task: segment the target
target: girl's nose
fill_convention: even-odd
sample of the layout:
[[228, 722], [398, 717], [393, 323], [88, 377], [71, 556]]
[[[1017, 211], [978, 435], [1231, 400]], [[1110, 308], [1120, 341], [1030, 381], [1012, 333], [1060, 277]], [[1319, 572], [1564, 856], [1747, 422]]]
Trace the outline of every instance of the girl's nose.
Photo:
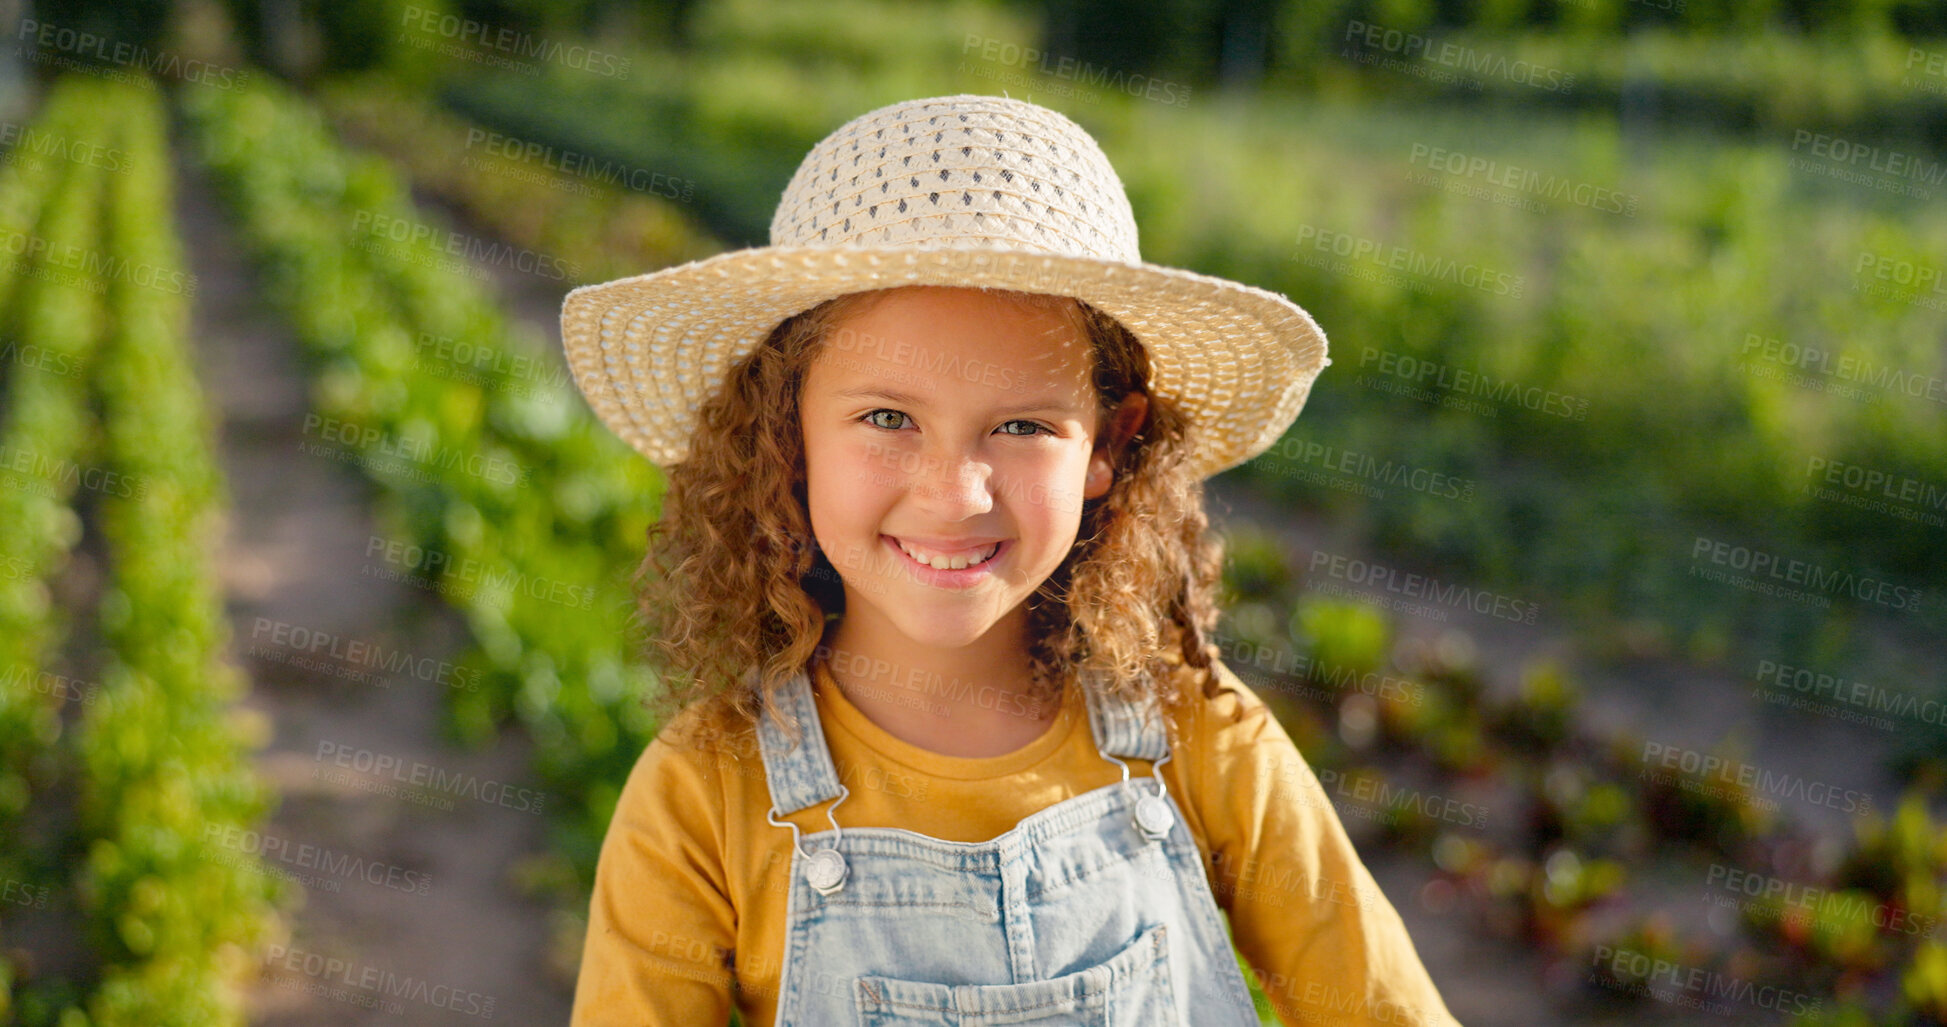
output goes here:
[[933, 450], [922, 459], [920, 471], [909, 480], [909, 491], [927, 511], [945, 521], [960, 520], [992, 509], [993, 498], [988, 485], [992, 474], [992, 466], [976, 453], [963, 449], [953, 451]]

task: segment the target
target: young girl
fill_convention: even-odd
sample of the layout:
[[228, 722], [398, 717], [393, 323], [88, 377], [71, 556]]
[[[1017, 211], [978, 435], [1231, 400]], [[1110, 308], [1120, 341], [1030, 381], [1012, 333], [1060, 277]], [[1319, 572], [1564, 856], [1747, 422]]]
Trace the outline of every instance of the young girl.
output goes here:
[[736, 1009], [746, 1024], [1257, 1024], [1231, 937], [1286, 1023], [1452, 1024], [1397, 915], [1355, 854], [1322, 788], [1266, 705], [1212, 655], [1221, 546], [1206, 537], [1201, 480], [1263, 452], [1296, 418], [1325, 359], [1325, 338], [1304, 310], [1265, 290], [1141, 262], [1126, 193], [1094, 140], [1061, 114], [1016, 100], [965, 95], [898, 103], [853, 120], [815, 146], [786, 187], [766, 246], [571, 292], [563, 305], [563, 340], [577, 381], [603, 422], [667, 471], [668, 489], [644, 567], [644, 610], [665, 668], [667, 721], [626, 782], [600, 856], [573, 1015], [575, 1025], [724, 1024]]

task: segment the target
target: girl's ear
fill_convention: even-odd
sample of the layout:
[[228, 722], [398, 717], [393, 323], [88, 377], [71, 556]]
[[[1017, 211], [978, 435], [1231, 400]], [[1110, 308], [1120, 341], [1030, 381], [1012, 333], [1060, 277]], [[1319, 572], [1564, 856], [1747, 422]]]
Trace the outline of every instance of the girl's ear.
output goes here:
[[1123, 449], [1144, 422], [1148, 411], [1148, 396], [1140, 392], [1132, 392], [1125, 396], [1108, 420], [1107, 430], [1096, 434], [1082, 493], [1085, 499], [1095, 499], [1105, 495], [1113, 481], [1114, 467]]

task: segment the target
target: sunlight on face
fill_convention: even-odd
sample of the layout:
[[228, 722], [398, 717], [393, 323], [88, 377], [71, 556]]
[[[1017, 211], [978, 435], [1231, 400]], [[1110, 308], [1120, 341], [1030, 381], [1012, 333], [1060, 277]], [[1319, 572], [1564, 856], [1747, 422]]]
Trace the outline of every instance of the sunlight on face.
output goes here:
[[998, 294], [968, 288], [906, 287], [890, 291], [835, 325], [808, 371], [800, 404], [811, 524], [817, 541], [844, 581], [847, 620], [860, 619], [923, 646], [958, 647], [979, 638], [1024, 601], [1065, 559], [1075, 542], [1084, 500], [1107, 492], [1107, 463], [1089, 473], [1098, 425], [1092, 350], [1071, 300]]

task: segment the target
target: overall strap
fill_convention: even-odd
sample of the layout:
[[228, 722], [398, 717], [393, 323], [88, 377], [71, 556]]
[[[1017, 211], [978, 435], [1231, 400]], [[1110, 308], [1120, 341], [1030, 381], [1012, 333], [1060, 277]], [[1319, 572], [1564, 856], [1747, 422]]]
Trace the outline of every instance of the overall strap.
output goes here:
[[[838, 797], [843, 792], [822, 728], [808, 674], [800, 668], [777, 698], [778, 705], [798, 721], [803, 738], [794, 748], [768, 706], [763, 710], [757, 730], [773, 808], [782, 817]], [[1158, 761], [1169, 753], [1167, 732], [1153, 696], [1140, 702], [1084, 686], [1091, 729], [1098, 751], [1110, 756]]]
[[1154, 697], [1150, 696], [1139, 702], [1092, 687], [1083, 687], [1088, 705], [1091, 727], [1098, 750], [1108, 756], [1145, 759], [1154, 762], [1162, 759], [1169, 751], [1167, 732]]
[[827, 745], [807, 672], [801, 667], [777, 698], [778, 703], [799, 725], [802, 737], [799, 745], [792, 747], [782, 725], [774, 718], [768, 704], [762, 712], [757, 730], [770, 793], [776, 815], [784, 816], [837, 797], [843, 792]]

